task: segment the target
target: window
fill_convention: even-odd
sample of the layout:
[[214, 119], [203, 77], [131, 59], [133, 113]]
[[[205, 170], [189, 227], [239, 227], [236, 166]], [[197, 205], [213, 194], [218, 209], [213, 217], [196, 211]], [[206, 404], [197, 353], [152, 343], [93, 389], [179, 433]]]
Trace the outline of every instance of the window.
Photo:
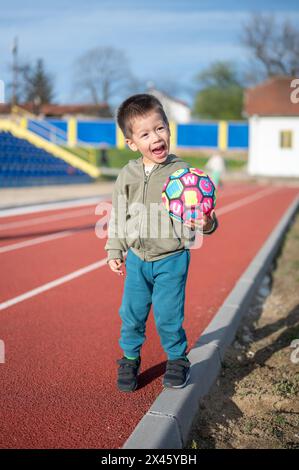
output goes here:
[[284, 130], [286, 131], [280, 131], [280, 148], [292, 148], [293, 136], [293, 132], [289, 130]]

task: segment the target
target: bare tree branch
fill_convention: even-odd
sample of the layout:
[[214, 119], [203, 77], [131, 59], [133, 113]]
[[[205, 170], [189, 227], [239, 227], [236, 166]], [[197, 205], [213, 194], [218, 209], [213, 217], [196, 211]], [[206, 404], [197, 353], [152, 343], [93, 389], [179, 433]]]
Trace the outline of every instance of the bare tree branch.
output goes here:
[[132, 85], [133, 78], [125, 53], [121, 50], [110, 47], [98, 47], [88, 51], [80, 57], [75, 64], [75, 82], [76, 88], [88, 94], [93, 103], [98, 104], [101, 102], [109, 103], [111, 99], [117, 94]]
[[271, 15], [253, 14], [247, 24], [244, 25], [244, 29], [240, 39], [243, 45], [249, 49], [254, 58], [264, 69], [265, 78], [275, 75], [284, 75], [295, 76], [299, 74], [299, 30], [292, 25], [287, 19], [281, 25], [276, 24], [275, 16]]

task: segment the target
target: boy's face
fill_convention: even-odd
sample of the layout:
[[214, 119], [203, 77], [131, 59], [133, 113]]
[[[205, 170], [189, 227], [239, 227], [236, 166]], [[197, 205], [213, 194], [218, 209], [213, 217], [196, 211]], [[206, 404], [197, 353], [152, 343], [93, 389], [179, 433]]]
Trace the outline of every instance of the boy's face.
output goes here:
[[133, 120], [132, 125], [132, 137], [125, 140], [131, 150], [141, 152], [144, 164], [157, 163], [163, 163], [168, 156], [170, 144], [170, 131], [168, 125], [164, 122], [160, 112], [154, 110]]

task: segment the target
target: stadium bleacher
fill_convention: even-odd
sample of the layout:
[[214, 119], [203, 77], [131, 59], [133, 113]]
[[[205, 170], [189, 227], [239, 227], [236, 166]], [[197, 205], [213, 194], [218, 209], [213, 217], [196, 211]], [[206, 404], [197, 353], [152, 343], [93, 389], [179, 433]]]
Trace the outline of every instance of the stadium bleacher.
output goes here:
[[93, 180], [90, 176], [79, 169], [72, 166], [63, 160], [54, 156], [40, 148], [36, 147], [26, 140], [14, 137], [10, 132], [0, 132], [0, 187], [32, 186], [39, 185], [63, 184], [87, 183]]

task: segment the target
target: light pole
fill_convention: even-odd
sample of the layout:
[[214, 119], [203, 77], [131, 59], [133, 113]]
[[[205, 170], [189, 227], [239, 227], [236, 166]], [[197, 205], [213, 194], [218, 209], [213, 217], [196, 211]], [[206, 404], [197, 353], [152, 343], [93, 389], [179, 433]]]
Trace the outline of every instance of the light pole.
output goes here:
[[12, 93], [12, 105], [16, 105], [17, 103], [17, 96], [18, 76], [18, 56], [17, 58], [18, 52], [18, 38], [16, 37], [15, 36], [12, 49], [13, 63], [13, 74]]

